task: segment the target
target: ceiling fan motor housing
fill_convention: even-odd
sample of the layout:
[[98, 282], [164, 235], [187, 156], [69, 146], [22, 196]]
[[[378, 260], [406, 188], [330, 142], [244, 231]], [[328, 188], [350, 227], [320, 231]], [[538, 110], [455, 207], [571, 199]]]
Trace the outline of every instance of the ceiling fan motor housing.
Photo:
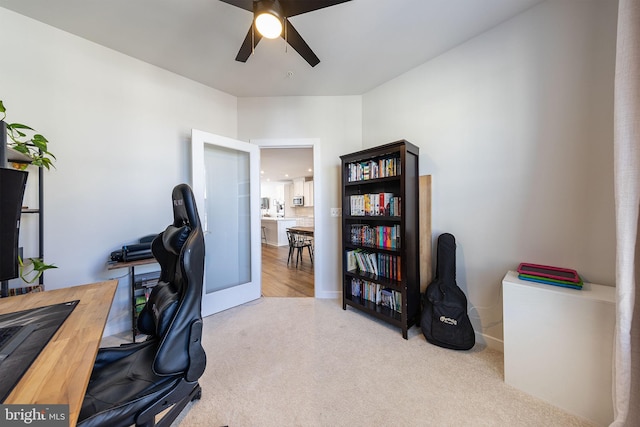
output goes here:
[[277, 0], [260, 0], [253, 3], [254, 9], [254, 27], [258, 29], [262, 36], [271, 39], [281, 36], [286, 19], [282, 12], [282, 8]]
[[282, 19], [285, 17], [283, 9], [278, 0], [259, 0], [254, 2], [253, 7], [254, 14], [254, 18], [263, 13], [269, 13], [274, 15], [280, 19]]

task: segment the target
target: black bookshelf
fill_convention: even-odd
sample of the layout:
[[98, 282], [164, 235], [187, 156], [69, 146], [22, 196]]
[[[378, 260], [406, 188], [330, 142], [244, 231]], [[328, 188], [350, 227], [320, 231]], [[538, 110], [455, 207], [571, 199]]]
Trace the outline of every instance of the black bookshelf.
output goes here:
[[342, 170], [342, 252], [343, 310], [349, 306], [400, 328], [404, 338], [408, 339], [408, 328], [418, 323], [420, 310], [419, 207], [419, 175], [418, 164], [419, 148], [403, 139], [395, 142], [341, 156]]

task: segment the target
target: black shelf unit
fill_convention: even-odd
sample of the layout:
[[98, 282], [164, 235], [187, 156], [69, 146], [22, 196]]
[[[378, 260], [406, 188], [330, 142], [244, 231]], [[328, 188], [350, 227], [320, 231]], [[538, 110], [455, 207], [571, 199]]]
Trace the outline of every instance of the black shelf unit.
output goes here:
[[[404, 338], [408, 339], [408, 329], [419, 322], [420, 309], [419, 204], [419, 148], [405, 140], [395, 142], [340, 156], [342, 177], [342, 255], [343, 309], [351, 307], [400, 328]], [[360, 257], [362, 264], [358, 264], [355, 257]], [[368, 267], [365, 257], [370, 260]]]
[[140, 333], [137, 328], [137, 319], [143, 307], [145, 306], [151, 292], [158, 282], [160, 275], [160, 271], [153, 271], [148, 273], [134, 274], [132, 277], [133, 282], [132, 287], [132, 342], [135, 342], [136, 336]]
[[107, 263], [107, 270], [112, 270], [124, 268], [128, 268], [128, 274], [130, 282], [130, 300], [131, 322], [131, 330], [132, 342], [136, 343], [136, 337], [139, 333], [137, 326], [137, 320], [139, 313], [146, 302], [148, 295], [156, 284], [160, 275], [160, 271], [153, 271], [146, 273], [136, 274], [136, 267], [158, 263], [154, 258], [139, 259], [141, 260], [112, 262]]
[[[44, 172], [42, 167], [38, 167], [38, 208], [24, 208], [20, 211], [22, 215], [38, 215], [38, 258], [44, 261]], [[24, 155], [14, 150], [7, 148], [6, 141], [6, 128], [4, 122], [1, 121], [0, 132], [3, 136], [0, 140], [0, 167], [5, 167], [8, 163], [26, 165], [31, 164], [31, 159]], [[9, 296], [9, 290], [8, 281], [3, 281], [0, 285], [0, 299]], [[38, 285], [44, 285], [44, 272], [38, 279]]]

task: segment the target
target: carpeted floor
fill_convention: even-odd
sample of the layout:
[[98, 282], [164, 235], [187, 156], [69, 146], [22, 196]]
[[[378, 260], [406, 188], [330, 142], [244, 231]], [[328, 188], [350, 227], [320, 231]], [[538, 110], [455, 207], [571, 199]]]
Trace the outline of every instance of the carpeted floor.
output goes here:
[[349, 308], [344, 312], [339, 301], [308, 298], [262, 298], [256, 301], [205, 318], [203, 343], [207, 354], [207, 368], [200, 382], [203, 390], [202, 399], [187, 406], [173, 425], [182, 427], [199, 426], [261, 427], [276, 426], [496, 426], [590, 426], [592, 424], [504, 384], [502, 353], [476, 347], [466, 353], [448, 350], [427, 343], [417, 326], [409, 330], [409, 340], [403, 340], [400, 330]]

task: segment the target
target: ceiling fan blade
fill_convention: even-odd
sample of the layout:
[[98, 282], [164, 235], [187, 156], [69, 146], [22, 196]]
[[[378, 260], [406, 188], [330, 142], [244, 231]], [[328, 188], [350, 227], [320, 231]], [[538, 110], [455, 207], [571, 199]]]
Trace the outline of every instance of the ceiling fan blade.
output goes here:
[[304, 40], [291, 23], [288, 19], [285, 19], [285, 30], [281, 36], [286, 40], [289, 45], [293, 48], [314, 68], [320, 61], [319, 59]]
[[320, 9], [332, 6], [352, 0], [308, 0], [304, 1], [296, 0], [279, 0], [280, 3], [284, 11], [285, 16], [289, 17]]
[[[262, 37], [259, 32], [253, 30], [253, 24], [252, 24], [235, 59], [237, 61], [242, 62], [246, 62], [252, 53], [254, 48], [255, 48]], [[252, 38], [253, 40], [253, 47], [252, 44]]]
[[228, 4], [241, 8], [248, 11], [253, 12], [253, 0], [219, 0], [221, 1]]

